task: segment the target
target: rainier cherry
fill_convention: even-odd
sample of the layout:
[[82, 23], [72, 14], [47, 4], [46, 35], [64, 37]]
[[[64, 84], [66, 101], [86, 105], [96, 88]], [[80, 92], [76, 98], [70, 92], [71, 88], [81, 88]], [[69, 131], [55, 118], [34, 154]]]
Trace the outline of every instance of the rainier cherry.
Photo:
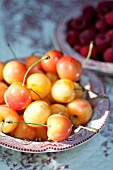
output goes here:
[[32, 99], [31, 93], [29, 89], [28, 90], [27, 86], [24, 85], [23, 87], [21, 82], [15, 82], [10, 85], [5, 93], [5, 101], [9, 106], [15, 110], [20, 110], [24, 109], [31, 103]]
[[5, 81], [9, 84], [13, 83], [14, 82], [23, 82], [23, 79], [25, 74], [27, 70], [27, 66], [23, 63], [19, 62], [21, 61], [15, 60], [11, 60], [13, 61], [9, 61], [8, 64], [7, 62], [3, 70], [3, 77]]
[[35, 74], [31, 74], [27, 79], [27, 86], [30, 90], [31, 88], [32, 95], [32, 99], [35, 100], [43, 99], [50, 93], [51, 87], [51, 82], [50, 80], [45, 74], [41, 73], [33, 73]]
[[62, 52], [61, 52], [57, 50], [51, 50], [44, 55], [46, 58], [46, 56], [50, 56], [50, 59], [49, 60], [45, 60], [41, 62], [41, 65], [44, 71], [52, 73], [57, 73], [56, 68], [56, 64], [60, 58], [64, 57], [63, 56]]
[[49, 105], [45, 102], [41, 100], [39, 101], [35, 101], [33, 102], [25, 109], [24, 114], [24, 119], [26, 123], [29, 123], [30, 122], [29, 126], [35, 127], [38, 126], [34, 124], [45, 124], [47, 120], [50, 115], [50, 109]]
[[61, 58], [60, 58], [57, 63], [56, 66], [57, 72], [59, 77], [63, 79], [63, 78], [65, 79], [69, 79], [76, 82], [77, 81], [81, 78], [82, 70], [82, 65], [79, 61], [74, 58], [70, 56], [65, 56]]
[[58, 114], [63, 115], [69, 118], [68, 108], [67, 110], [66, 106], [65, 106], [62, 104], [56, 103], [51, 105], [50, 104], [51, 114]]
[[76, 95], [76, 98], [83, 98], [84, 92], [80, 84], [75, 82], [74, 83], [74, 87]]
[[41, 141], [47, 141], [48, 140], [47, 131], [47, 126], [38, 126], [36, 129], [36, 140]]
[[[35, 63], [38, 59], [39, 61], [40, 57], [35, 55], [32, 55], [26, 58], [25, 59], [25, 63], [28, 69], [33, 63]], [[33, 73], [39, 72], [39, 70], [42, 70], [41, 63], [40, 62], [38, 63], [30, 70], [30, 74]]]
[[53, 85], [51, 91], [51, 95], [53, 99], [57, 102], [63, 103], [67, 103], [73, 100], [76, 95], [74, 88], [74, 82], [68, 79], [60, 79], [56, 81]]
[[36, 130], [37, 132], [36, 128], [32, 127], [25, 123], [24, 125], [24, 120], [21, 114], [19, 117], [19, 124], [17, 124], [16, 128], [9, 134], [12, 136], [18, 138], [29, 140], [35, 140], [36, 136]]
[[69, 134], [70, 135], [72, 131], [72, 125], [69, 119], [66, 117], [62, 115], [58, 114], [54, 114], [50, 116], [47, 121], [48, 131], [47, 130], [48, 140], [58, 141], [62, 141], [68, 138]]
[[11, 124], [7, 122], [12, 122], [10, 121], [14, 122], [18, 122], [19, 118], [18, 113], [8, 106], [4, 105], [0, 105], [0, 130], [5, 133], [8, 133], [12, 131], [16, 128], [17, 124]]
[[74, 99], [74, 100], [67, 104], [67, 108], [69, 113], [69, 116], [71, 121], [75, 126], [78, 125], [76, 126], [81, 125], [86, 125], [88, 123], [92, 116], [92, 108], [90, 104], [87, 100], [80, 98], [76, 99]]
[[48, 72], [46, 72], [47, 77], [50, 79], [52, 84], [57, 80], [59, 79], [57, 74], [52, 73]]

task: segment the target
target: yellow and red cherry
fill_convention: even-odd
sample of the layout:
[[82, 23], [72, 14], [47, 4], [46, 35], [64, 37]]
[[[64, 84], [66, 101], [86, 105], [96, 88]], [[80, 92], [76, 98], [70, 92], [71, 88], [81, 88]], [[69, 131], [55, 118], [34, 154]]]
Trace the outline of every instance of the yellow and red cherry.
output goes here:
[[44, 101], [49, 105], [51, 105], [51, 101], [49, 97], [50, 96], [46, 96], [43, 100]]
[[17, 122], [17, 124], [16, 128], [12, 131], [10, 133], [11, 136], [22, 139], [31, 140], [35, 140], [36, 139], [36, 135], [37, 129], [33, 127], [32, 127], [25, 123], [24, 125], [24, 119], [20, 117], [22, 116], [19, 117], [19, 118], [19, 122]]
[[86, 125], [90, 120], [92, 116], [92, 109], [91, 105], [86, 99], [78, 98], [79, 99], [74, 99], [74, 100], [67, 104], [67, 108], [69, 113], [69, 117], [71, 121], [75, 126], [82, 125]]
[[11, 60], [13, 61], [9, 61], [9, 62], [5, 64], [3, 71], [3, 77], [5, 81], [9, 84], [12, 84], [14, 82], [23, 82], [24, 77], [27, 70], [27, 66], [23, 63], [17, 60]]
[[[29, 105], [25, 110], [24, 113], [24, 121], [29, 124], [29, 126], [36, 127], [38, 126], [35, 124], [46, 124], [46, 122], [51, 113], [50, 111], [50, 107], [45, 101], [39, 100], [41, 101], [35, 101], [30, 104]], [[29, 123], [30, 121], [30, 124]]]
[[47, 126], [38, 126], [36, 129], [36, 140], [41, 141], [47, 141], [48, 140], [47, 131]]
[[53, 104], [57, 102], [53, 99], [51, 92], [50, 92], [46, 98], [44, 100], [47, 98], [50, 102], [50, 104]]
[[64, 104], [55, 103], [55, 104], [50, 105], [51, 115], [54, 114], [58, 114], [63, 115], [69, 118], [68, 108], [67, 110], [66, 106], [62, 105]]
[[58, 75], [60, 78], [65, 79], [65, 78], [76, 82], [76, 81], [80, 80], [82, 73], [82, 65], [79, 61], [74, 58], [70, 56], [65, 56], [61, 58], [60, 58], [57, 63], [56, 66], [57, 71]]
[[4, 80], [3, 79], [3, 71], [5, 64], [4, 62], [0, 61], [0, 81]]
[[15, 82], [10, 85], [5, 93], [5, 101], [7, 105], [8, 105], [15, 110], [21, 110], [25, 109], [31, 102], [32, 100], [31, 91], [24, 85], [23, 87], [21, 82]]
[[[32, 67], [33, 62], [34, 63], [41, 58], [40, 56], [32, 55], [26, 58], [25, 59], [25, 63], [28, 69], [31, 65]], [[29, 73], [31, 74], [34, 73], [42, 71], [41, 63], [40, 62], [38, 63], [31, 69]]]
[[5, 104], [4, 95], [5, 91], [8, 89], [8, 85], [6, 83], [2, 82], [0, 82], [0, 104]]
[[58, 75], [53, 73], [47, 72], [46, 73], [47, 77], [50, 79], [52, 84], [59, 79]]
[[72, 131], [72, 125], [69, 119], [66, 117], [62, 115], [58, 114], [54, 114], [52, 115], [48, 118], [47, 123], [48, 131], [47, 129], [48, 140], [57, 141], [62, 141], [68, 138]]
[[27, 86], [30, 90], [31, 88], [32, 98], [34, 100], [44, 99], [50, 92], [51, 90], [51, 82], [49, 78], [44, 74], [40, 73], [33, 73], [35, 74], [31, 74], [27, 79]]
[[74, 82], [68, 79], [60, 79], [56, 81], [53, 85], [51, 89], [51, 95], [53, 99], [57, 102], [63, 103], [67, 103], [71, 101], [75, 98], [76, 94], [74, 88]]
[[0, 105], [0, 131], [2, 131], [4, 133], [9, 133], [15, 129], [17, 125], [18, 124], [11, 124], [7, 122], [18, 122], [19, 120], [19, 116], [17, 112], [8, 106], [4, 105]]
[[41, 65], [44, 71], [49, 72], [54, 74], [57, 73], [56, 68], [56, 64], [60, 58], [64, 57], [63, 56], [62, 52], [59, 51], [55, 49], [51, 50], [45, 54], [44, 53], [44, 57], [49, 56], [50, 56], [50, 59], [48, 60], [43, 60], [41, 63]]
[[76, 97], [77, 98], [83, 98], [84, 94], [84, 91], [82, 87], [79, 83], [74, 82], [75, 89]]

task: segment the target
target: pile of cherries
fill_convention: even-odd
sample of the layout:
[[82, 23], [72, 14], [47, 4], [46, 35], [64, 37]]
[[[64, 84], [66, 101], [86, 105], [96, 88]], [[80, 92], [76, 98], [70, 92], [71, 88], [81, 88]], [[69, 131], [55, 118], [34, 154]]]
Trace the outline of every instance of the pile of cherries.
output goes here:
[[94, 45], [92, 53], [90, 58], [96, 60], [104, 62], [112, 62], [113, 64], [113, 1], [107, 1], [103, 2], [99, 2], [96, 7], [95, 7], [91, 5], [87, 6], [82, 9], [81, 14], [79, 17], [74, 17], [67, 21], [66, 28], [66, 42], [76, 51], [82, 55], [80, 56], [86, 57], [88, 53], [89, 47], [90, 42], [93, 41], [94, 43]]
[[83, 89], [79, 82], [82, 74], [82, 64], [71, 56], [64, 56], [59, 50], [52, 49], [42, 56], [32, 55], [25, 58], [24, 62], [16, 59], [10, 61], [6, 63], [0, 62], [0, 131], [6, 134], [17, 138], [35, 141], [61, 141], [67, 139], [69, 135], [73, 133], [73, 129], [75, 129], [80, 126], [84, 126], [88, 123], [92, 116], [92, 108], [90, 103], [84, 98], [84, 94]]

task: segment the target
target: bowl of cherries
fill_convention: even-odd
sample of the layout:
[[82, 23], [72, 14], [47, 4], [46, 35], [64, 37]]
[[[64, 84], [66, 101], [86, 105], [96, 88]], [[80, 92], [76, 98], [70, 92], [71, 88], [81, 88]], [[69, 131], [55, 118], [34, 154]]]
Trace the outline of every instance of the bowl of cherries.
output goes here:
[[105, 87], [102, 82], [97, 75], [90, 71], [82, 67], [81, 62], [69, 55], [65, 56], [62, 52], [55, 49], [53, 49], [45, 53], [42, 57], [34, 54], [29, 56], [21, 60], [13, 59], [7, 62], [0, 62], [0, 145], [4, 147], [18, 151], [34, 153], [54, 152], [63, 151], [77, 146], [84, 143], [98, 133], [105, 123], [108, 117], [110, 108], [109, 107], [109, 99], [106, 93]]
[[76, 6], [74, 6], [74, 9], [68, 12], [67, 13], [66, 17], [63, 18], [58, 25], [55, 32], [54, 39], [55, 46], [60, 49], [67, 55], [71, 55], [80, 61], [83, 61], [84, 59], [87, 55], [89, 49], [89, 45], [92, 40], [94, 44], [94, 46], [90, 58], [86, 64], [83, 66], [86, 68], [100, 72], [105, 73], [112, 75], [113, 75], [113, 1], [104, 1], [101, 0], [97, 1], [88, 1], [78, 2]]

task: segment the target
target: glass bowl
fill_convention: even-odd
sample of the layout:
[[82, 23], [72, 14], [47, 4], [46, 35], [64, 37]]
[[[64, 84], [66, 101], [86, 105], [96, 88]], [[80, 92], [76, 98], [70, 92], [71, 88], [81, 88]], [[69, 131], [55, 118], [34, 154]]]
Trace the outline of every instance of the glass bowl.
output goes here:
[[[92, 1], [82, 1], [78, 2], [76, 6], [75, 6], [70, 10], [68, 10], [65, 16], [61, 19], [56, 27], [56, 28], [53, 40], [54, 44], [55, 47], [61, 50], [62, 50], [65, 55], [70, 55], [78, 60], [83, 63], [84, 61], [84, 57], [83, 57], [66, 42], [66, 38], [67, 32], [66, 34], [67, 26], [67, 22], [71, 19], [76, 18], [80, 16], [82, 12], [82, 9], [86, 6], [94, 5], [92, 6], [96, 7], [99, 2], [102, 2], [102, 0], [97, 0], [99, 1], [90, 0]], [[111, 75], [112, 77], [113, 73], [113, 63], [108, 62], [104, 62], [91, 59], [90, 59], [82, 66], [85, 68], [106, 74]]]

